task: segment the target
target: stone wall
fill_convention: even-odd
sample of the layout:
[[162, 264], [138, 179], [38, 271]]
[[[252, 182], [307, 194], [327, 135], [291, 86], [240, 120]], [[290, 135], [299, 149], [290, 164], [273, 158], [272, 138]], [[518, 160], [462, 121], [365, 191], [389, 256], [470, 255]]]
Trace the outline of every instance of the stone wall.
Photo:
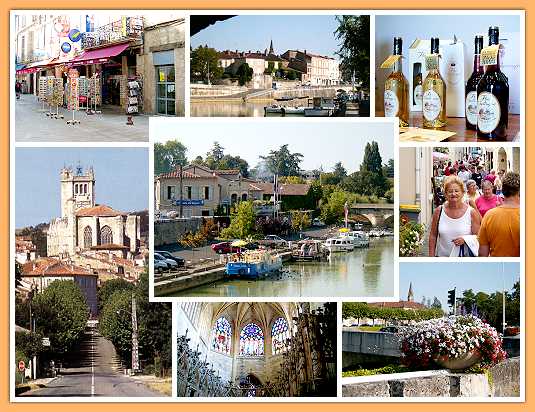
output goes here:
[[247, 92], [248, 88], [244, 86], [240, 86], [210, 85], [212, 86], [201, 84], [190, 84], [190, 92], [192, 97], [212, 97], [230, 96], [236, 94]]
[[187, 232], [196, 232], [202, 227], [202, 218], [193, 217], [188, 219], [175, 219], [170, 221], [158, 222], [154, 222], [154, 246], [156, 247], [168, 244], [176, 244], [178, 238]]
[[515, 397], [520, 396], [520, 357], [514, 357], [506, 360], [495, 366], [489, 369], [489, 373], [492, 378], [492, 395], [496, 397]]

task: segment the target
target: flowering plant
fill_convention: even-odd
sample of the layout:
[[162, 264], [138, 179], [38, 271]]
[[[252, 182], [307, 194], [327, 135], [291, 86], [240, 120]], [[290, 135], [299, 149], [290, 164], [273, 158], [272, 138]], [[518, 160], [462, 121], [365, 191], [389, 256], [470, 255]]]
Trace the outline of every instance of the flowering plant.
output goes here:
[[479, 353], [481, 366], [486, 367], [492, 366], [506, 358], [506, 354], [502, 347], [502, 339], [497, 330], [473, 315], [452, 316], [421, 322], [401, 332], [401, 348], [403, 364], [414, 367], [426, 367], [439, 357], [459, 358], [470, 352]]
[[424, 241], [425, 225], [410, 221], [404, 214], [400, 218], [399, 245], [399, 253], [401, 257], [414, 256], [419, 252], [420, 248]]

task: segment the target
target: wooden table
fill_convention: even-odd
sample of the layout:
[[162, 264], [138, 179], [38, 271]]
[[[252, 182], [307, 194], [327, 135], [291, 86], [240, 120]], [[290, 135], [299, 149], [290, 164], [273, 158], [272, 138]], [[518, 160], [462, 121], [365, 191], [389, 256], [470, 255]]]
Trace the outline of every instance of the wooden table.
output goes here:
[[[464, 116], [463, 118], [448, 118], [446, 127], [438, 130], [442, 130], [455, 132], [457, 134], [443, 141], [444, 142], [495, 142], [498, 140], [491, 140], [477, 137], [477, 133], [478, 132], [466, 129], [466, 124]], [[504, 141], [511, 142], [520, 142], [520, 116], [509, 114], [507, 137]], [[422, 116], [421, 112], [410, 112], [409, 119], [410, 126], [418, 127], [422, 127]], [[376, 117], [383, 117], [383, 113], [376, 113]]]

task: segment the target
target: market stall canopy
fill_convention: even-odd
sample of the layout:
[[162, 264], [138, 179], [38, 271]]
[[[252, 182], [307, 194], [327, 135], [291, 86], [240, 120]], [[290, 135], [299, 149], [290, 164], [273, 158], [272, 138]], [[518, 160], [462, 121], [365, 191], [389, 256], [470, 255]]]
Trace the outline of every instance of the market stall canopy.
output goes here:
[[82, 54], [72, 59], [68, 64], [70, 66], [84, 65], [105, 63], [111, 58], [116, 56], [120, 54], [129, 47], [129, 42], [126, 42], [102, 48], [84, 51]]

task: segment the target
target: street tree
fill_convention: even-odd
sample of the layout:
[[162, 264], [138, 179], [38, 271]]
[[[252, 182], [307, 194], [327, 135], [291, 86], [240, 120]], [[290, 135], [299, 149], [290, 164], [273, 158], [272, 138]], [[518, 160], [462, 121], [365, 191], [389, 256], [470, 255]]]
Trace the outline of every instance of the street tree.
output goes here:
[[82, 335], [85, 329], [86, 323], [89, 317], [89, 309], [84, 296], [80, 289], [73, 281], [67, 280], [56, 280], [34, 298], [32, 304], [33, 311], [36, 321], [36, 332], [50, 339], [52, 351], [59, 354], [65, 353], [72, 348], [74, 344], [78, 342]]
[[320, 208], [321, 212], [320, 216], [322, 221], [327, 224], [331, 224], [339, 222], [342, 218], [344, 214], [344, 205], [347, 203], [351, 204], [352, 200], [350, 194], [347, 192], [339, 190], [334, 190], [330, 195], [326, 202], [322, 204]]
[[369, 70], [370, 62], [370, 21], [369, 16], [335, 16], [338, 26], [335, 32], [336, 39], [342, 42], [337, 54], [341, 59], [340, 69], [342, 77], [345, 81], [351, 81], [353, 74], [357, 83], [361, 83], [364, 88], [369, 88], [369, 80], [370, 74]]
[[168, 173], [174, 170], [180, 165], [185, 166], [187, 163], [186, 153], [187, 149], [183, 144], [176, 140], [168, 140], [165, 144], [157, 143], [154, 144], [154, 172], [156, 175], [164, 173]]
[[111, 341], [119, 355], [127, 362], [131, 361], [132, 339], [132, 319], [131, 312], [132, 306], [131, 301], [133, 292], [128, 290], [123, 289], [115, 292], [108, 298], [100, 314], [99, 323], [99, 333]]
[[268, 168], [271, 173], [281, 176], [298, 176], [300, 171], [300, 164], [304, 156], [300, 153], [291, 153], [288, 148], [288, 144], [286, 144], [281, 146], [278, 150], [271, 150], [268, 156], [260, 156], [261, 159], [265, 161]]
[[190, 52], [190, 67], [191, 79], [194, 81], [201, 81], [206, 83], [210, 82], [211, 83], [215, 82], [221, 78], [223, 74], [223, 68], [219, 67], [218, 60], [218, 53], [216, 50], [205, 45], [206, 46], [200, 46]]
[[102, 310], [105, 305], [110, 297], [116, 292], [120, 290], [132, 291], [134, 289], [134, 285], [124, 279], [119, 278], [108, 280], [102, 283], [98, 291], [98, 300], [99, 310]]
[[341, 162], [338, 162], [334, 165], [333, 170], [333, 174], [338, 180], [338, 182], [342, 181], [347, 175], [347, 171], [346, 170], [343, 166]]
[[247, 63], [242, 63], [239, 67], [236, 73], [238, 77], [238, 81], [240, 86], [243, 86], [250, 82], [253, 76], [254, 71], [253, 70]]
[[377, 174], [383, 175], [382, 160], [377, 142], [375, 141], [366, 144], [363, 161], [360, 167], [360, 171], [366, 171], [371, 172]]
[[243, 177], [249, 177], [249, 165], [247, 161], [239, 156], [232, 156], [227, 154], [223, 156], [219, 163], [219, 169], [225, 170], [232, 169], [238, 169]]
[[235, 238], [244, 239], [255, 236], [255, 214], [252, 201], [243, 201], [236, 204], [233, 208], [231, 215], [231, 221], [229, 226], [221, 231], [221, 237], [225, 239], [231, 239]]
[[436, 309], [442, 309], [442, 305], [439, 299], [435, 296], [434, 295], [433, 301], [431, 305], [431, 308]]
[[216, 141], [214, 141], [213, 145], [209, 152], [206, 153], [205, 165], [211, 169], [216, 169], [220, 168], [220, 163], [224, 155], [224, 148]]

